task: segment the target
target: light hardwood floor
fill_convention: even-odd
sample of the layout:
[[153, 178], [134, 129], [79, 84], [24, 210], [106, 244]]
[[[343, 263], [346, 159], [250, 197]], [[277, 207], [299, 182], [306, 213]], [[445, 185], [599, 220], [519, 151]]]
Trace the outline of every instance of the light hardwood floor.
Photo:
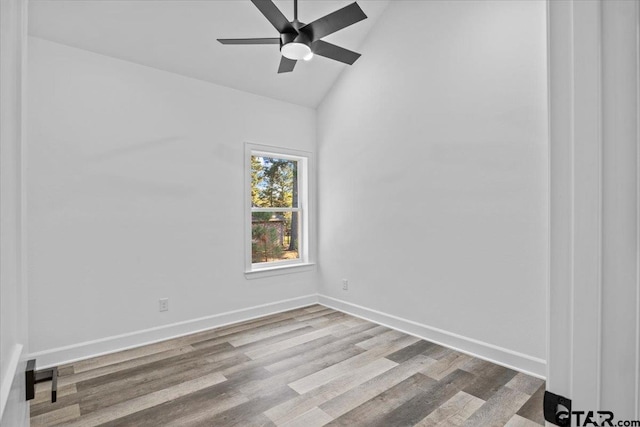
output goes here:
[[48, 403], [50, 383], [38, 384], [36, 398], [31, 404], [31, 426], [39, 426], [293, 426], [310, 427], [326, 425], [357, 426], [496, 426], [525, 427], [543, 425], [542, 408], [544, 381], [511, 370], [319, 305], [307, 307], [206, 331], [176, 339], [61, 366], [58, 384], [58, 403]]

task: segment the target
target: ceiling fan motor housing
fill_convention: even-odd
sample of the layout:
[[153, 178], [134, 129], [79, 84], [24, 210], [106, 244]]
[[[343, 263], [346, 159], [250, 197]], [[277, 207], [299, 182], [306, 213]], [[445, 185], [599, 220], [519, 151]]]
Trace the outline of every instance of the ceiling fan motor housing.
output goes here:
[[[292, 33], [286, 32], [288, 33], [282, 33], [280, 39], [280, 49], [283, 56], [293, 60], [297, 60], [305, 58], [308, 55], [312, 54], [311, 42], [312, 42], [309, 36], [302, 32]], [[291, 24], [297, 32], [304, 24], [296, 20], [295, 19]]]
[[298, 33], [282, 33], [280, 38], [281, 40], [281, 47], [286, 44], [293, 42], [304, 44], [311, 48], [311, 39], [303, 32], [298, 30], [305, 25], [305, 24], [295, 20], [291, 24]]

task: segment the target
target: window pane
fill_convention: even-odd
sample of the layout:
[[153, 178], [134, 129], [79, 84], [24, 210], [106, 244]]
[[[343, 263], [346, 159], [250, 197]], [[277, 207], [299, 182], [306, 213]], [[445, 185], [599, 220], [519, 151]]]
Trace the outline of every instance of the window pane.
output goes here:
[[252, 263], [259, 263], [299, 259], [299, 245], [300, 235], [299, 212], [252, 212]]
[[298, 161], [262, 156], [251, 156], [251, 185], [252, 207], [298, 207], [298, 184], [297, 180], [298, 166]]

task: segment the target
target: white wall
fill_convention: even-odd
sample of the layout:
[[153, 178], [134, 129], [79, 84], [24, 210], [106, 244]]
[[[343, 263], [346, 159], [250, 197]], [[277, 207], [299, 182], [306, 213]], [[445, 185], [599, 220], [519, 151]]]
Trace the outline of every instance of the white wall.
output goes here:
[[[253, 280], [244, 279], [244, 141], [313, 151], [315, 146], [315, 111], [69, 47], [36, 38], [30, 38], [30, 54], [28, 205], [30, 296], [30, 350], [47, 364], [60, 362], [62, 358], [87, 356], [86, 352], [114, 350], [125, 341], [117, 340], [98, 346], [86, 342], [316, 293], [314, 271]], [[169, 312], [158, 312], [158, 298], [169, 297]], [[135, 336], [128, 342], [139, 345], [146, 337], [163, 338], [157, 333]], [[79, 345], [82, 349], [54, 351], [58, 347]]]
[[[393, 1], [361, 48], [363, 57], [346, 72], [320, 106], [318, 116], [320, 294], [425, 325], [485, 343], [486, 357], [502, 357], [488, 354], [497, 346], [504, 357], [518, 356], [504, 363], [537, 362], [536, 373], [544, 375], [548, 238], [546, 66], [545, 2], [463, 1]], [[481, 353], [476, 343], [455, 338], [460, 348]], [[349, 279], [349, 291], [342, 291], [342, 278]]]
[[23, 185], [22, 169], [24, 142], [24, 113], [22, 97], [25, 86], [22, 76], [26, 51], [26, 2], [19, 0], [3, 0], [0, 4], [0, 50], [2, 57], [0, 64], [0, 264], [0, 422], [1, 426], [16, 427], [28, 424], [28, 406], [25, 401], [24, 358], [27, 348], [26, 282], [23, 276]]

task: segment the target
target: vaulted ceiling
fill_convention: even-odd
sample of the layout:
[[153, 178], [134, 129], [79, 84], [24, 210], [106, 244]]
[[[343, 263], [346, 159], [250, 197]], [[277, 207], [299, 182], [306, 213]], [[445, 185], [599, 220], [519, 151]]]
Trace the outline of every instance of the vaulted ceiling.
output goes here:
[[[200, 1], [178, 0], [120, 0], [110, 1], [58, 0], [54, 1], [34, 0], [30, 2], [29, 31], [31, 35], [75, 47], [272, 98], [315, 108], [330, 89], [340, 74], [348, 65], [317, 56], [308, 62], [299, 61], [293, 73], [277, 74], [280, 55], [278, 45], [246, 46], [224, 46], [217, 42], [216, 38], [277, 37], [278, 33], [249, 0], [208, 0]], [[359, 0], [358, 3], [369, 18], [325, 38], [329, 42], [366, 55], [360, 48], [368, 33], [389, 4], [389, 0]], [[353, 2], [353, 0], [299, 0], [299, 19], [303, 22], [310, 22]], [[276, 4], [290, 20], [293, 15], [293, 0], [275, 0]]]

